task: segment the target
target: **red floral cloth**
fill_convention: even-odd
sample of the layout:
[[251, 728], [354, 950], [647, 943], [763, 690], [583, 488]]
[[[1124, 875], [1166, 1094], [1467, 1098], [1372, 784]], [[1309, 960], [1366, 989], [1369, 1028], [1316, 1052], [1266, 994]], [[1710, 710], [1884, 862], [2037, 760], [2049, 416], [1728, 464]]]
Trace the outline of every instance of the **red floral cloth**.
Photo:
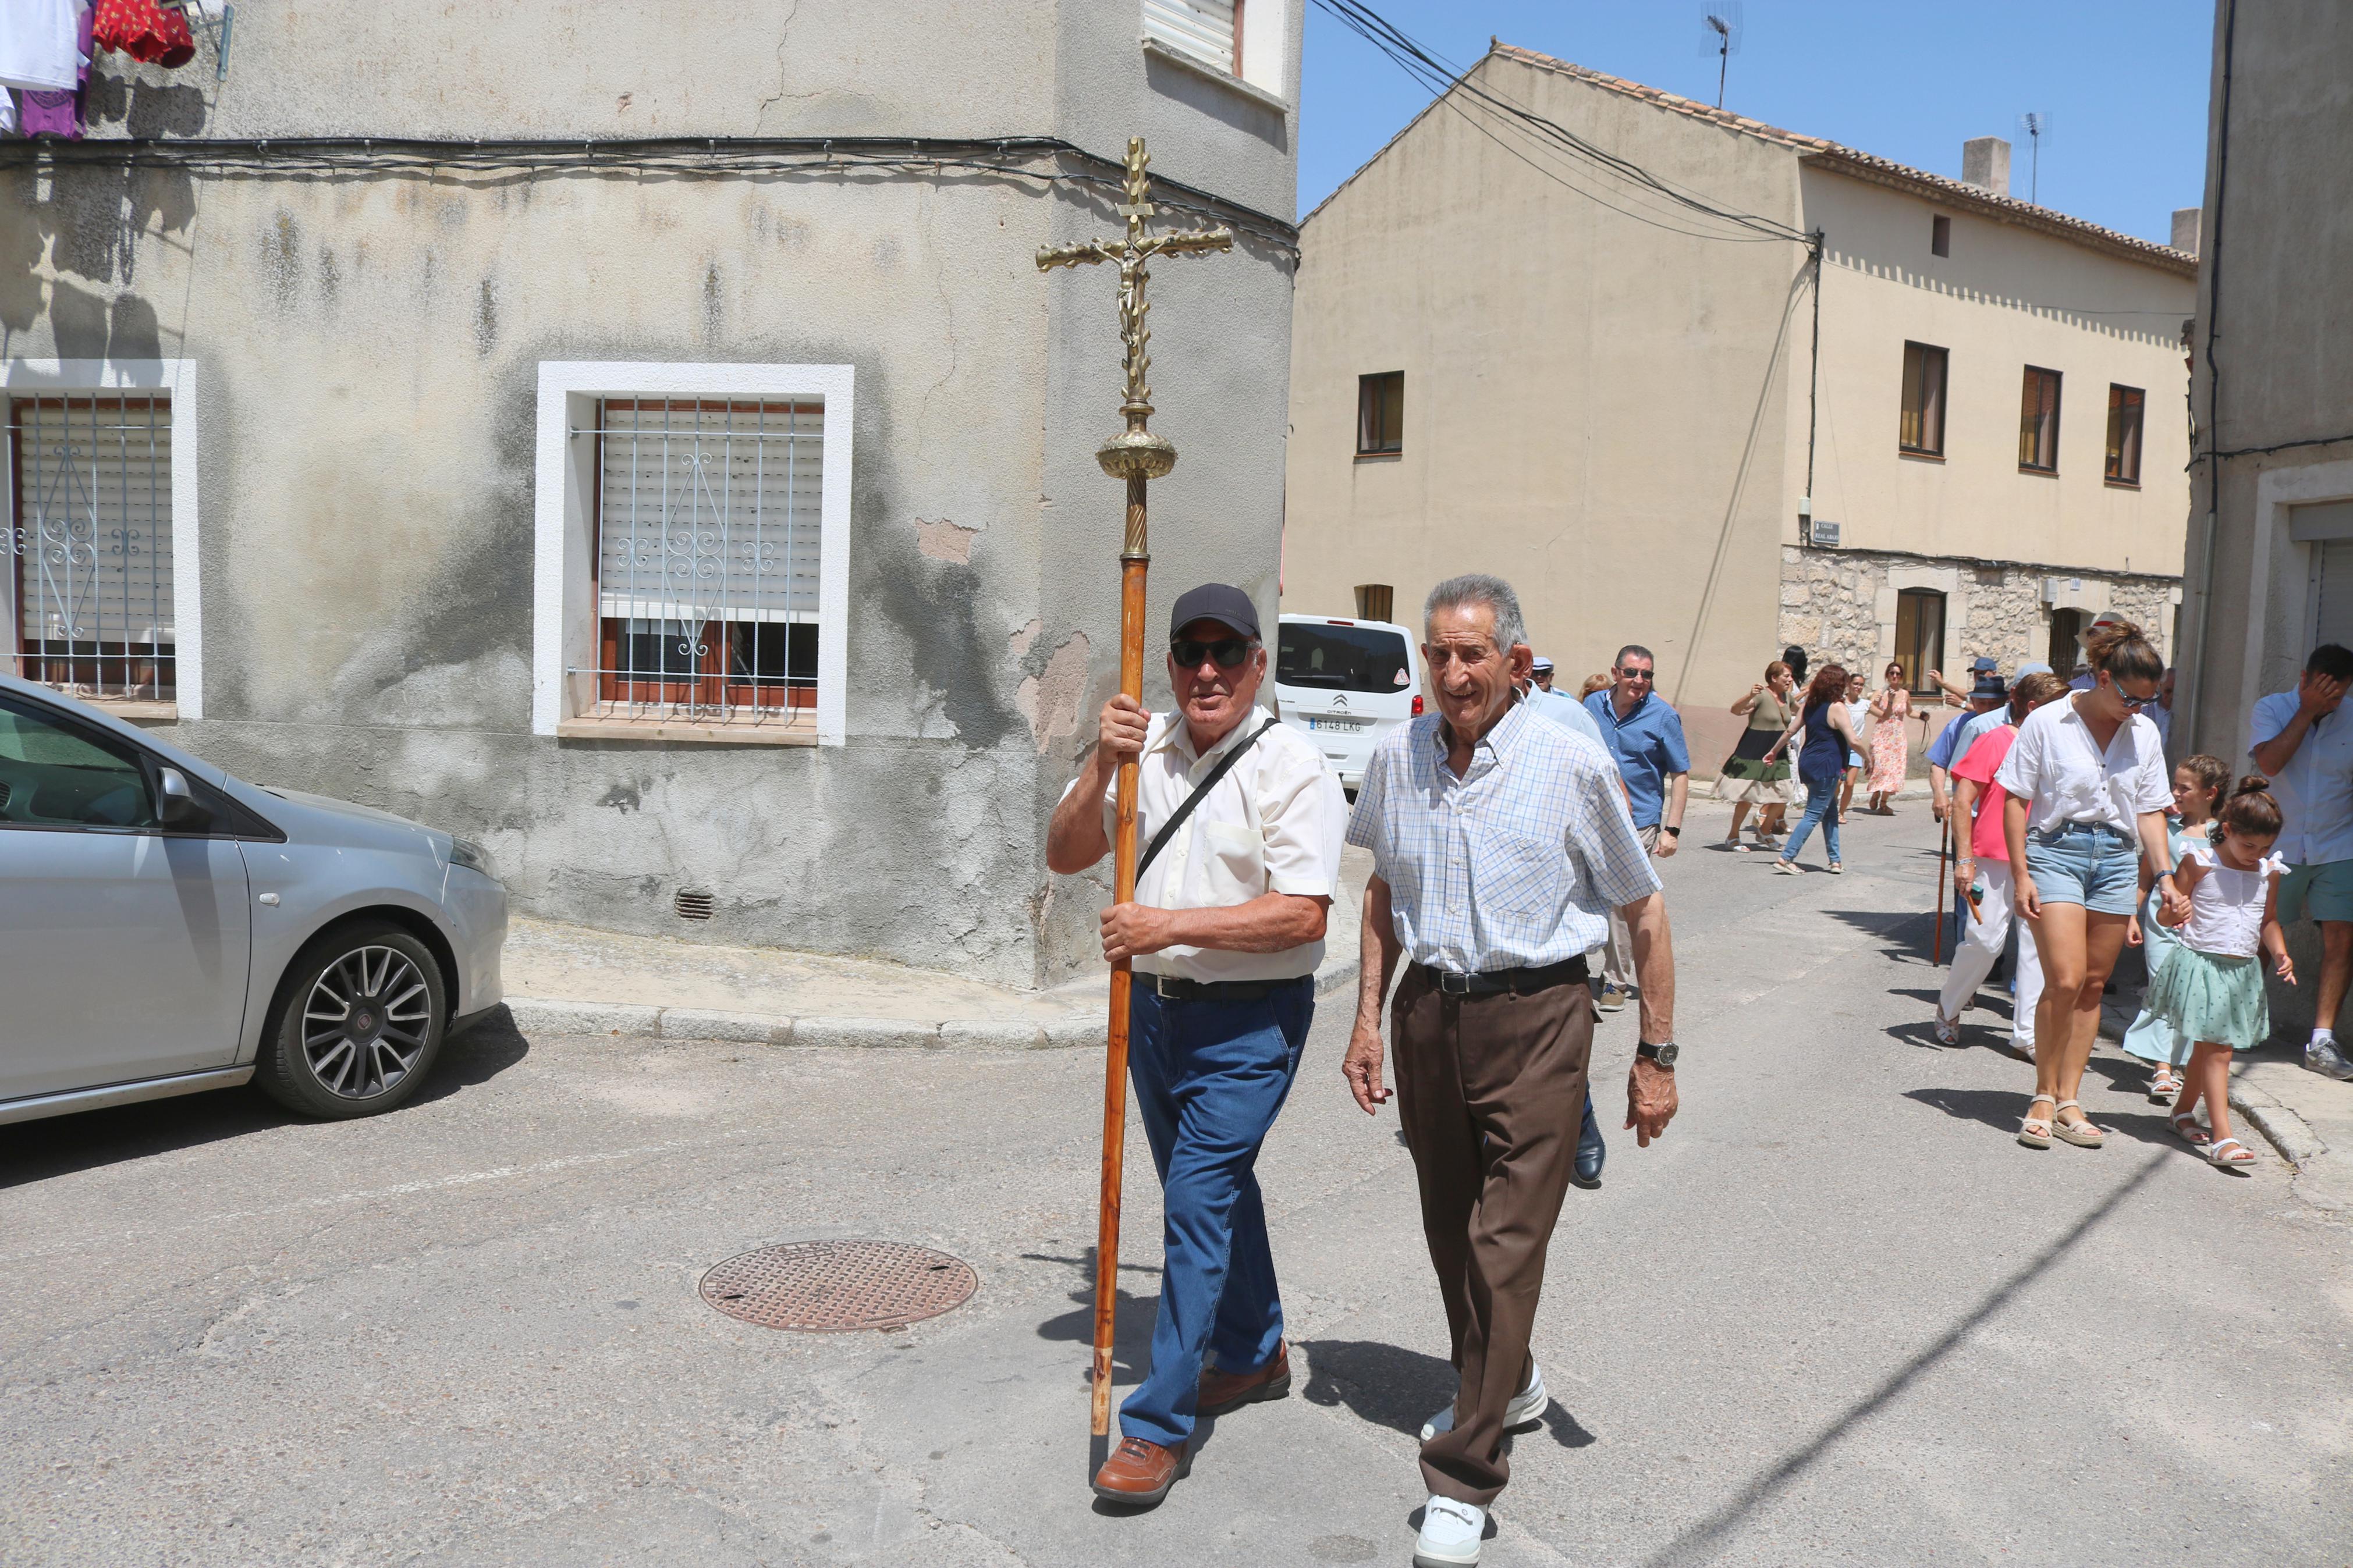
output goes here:
[[172, 69], [189, 61], [195, 54], [192, 32], [184, 15], [178, 9], [164, 7], [154, 0], [98, 0], [92, 37], [96, 47], [126, 54], [141, 61]]

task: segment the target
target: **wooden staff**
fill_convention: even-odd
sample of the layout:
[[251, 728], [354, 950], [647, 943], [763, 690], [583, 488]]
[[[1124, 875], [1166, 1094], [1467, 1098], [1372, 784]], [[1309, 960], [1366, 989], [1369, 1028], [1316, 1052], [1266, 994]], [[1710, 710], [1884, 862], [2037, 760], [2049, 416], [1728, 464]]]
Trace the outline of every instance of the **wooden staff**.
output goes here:
[[[1125, 345], [1125, 395], [1121, 407], [1127, 427], [1097, 449], [1104, 472], [1127, 483], [1122, 564], [1120, 690], [1141, 701], [1148, 562], [1146, 484], [1172, 470], [1177, 454], [1172, 444], [1146, 428], [1151, 415], [1145, 263], [1150, 256], [1230, 250], [1231, 232], [1219, 229], [1146, 236], [1143, 223], [1156, 211], [1149, 200], [1148, 157], [1143, 138], [1131, 138], [1125, 165], [1125, 202], [1116, 208], [1128, 226], [1122, 242], [1092, 241], [1039, 249], [1036, 260], [1040, 269], [1107, 261], [1119, 268], [1121, 327]], [[1111, 965], [1092, 1368], [1092, 1433], [1109, 1436], [1122, 1193], [1132, 966], [1124, 957]], [[1131, 760], [1119, 765], [1115, 776], [1114, 900], [1132, 903], [1135, 893], [1137, 765]]]
[[1940, 824], [1940, 837], [1937, 875], [1936, 924], [1931, 963], [1940, 965], [1945, 962], [1943, 936], [1947, 902], [1945, 889], [1947, 860], [1952, 841], [1953, 808], [1948, 805], [1944, 819]]

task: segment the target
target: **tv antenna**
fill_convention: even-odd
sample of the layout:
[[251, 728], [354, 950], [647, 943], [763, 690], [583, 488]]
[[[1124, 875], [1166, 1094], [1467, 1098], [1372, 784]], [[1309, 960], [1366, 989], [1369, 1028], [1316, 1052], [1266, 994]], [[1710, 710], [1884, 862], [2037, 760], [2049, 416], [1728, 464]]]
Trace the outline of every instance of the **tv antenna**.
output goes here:
[[2019, 116], [2018, 127], [2030, 142], [2030, 204], [2039, 205], [2039, 153], [2041, 146], [2051, 137], [2053, 119], [2047, 111], [2030, 111]]
[[1744, 27], [1740, 0], [1714, 0], [1702, 10], [1701, 53], [1715, 53], [1719, 58], [1719, 87], [1716, 108], [1723, 108], [1729, 54], [1739, 51]]

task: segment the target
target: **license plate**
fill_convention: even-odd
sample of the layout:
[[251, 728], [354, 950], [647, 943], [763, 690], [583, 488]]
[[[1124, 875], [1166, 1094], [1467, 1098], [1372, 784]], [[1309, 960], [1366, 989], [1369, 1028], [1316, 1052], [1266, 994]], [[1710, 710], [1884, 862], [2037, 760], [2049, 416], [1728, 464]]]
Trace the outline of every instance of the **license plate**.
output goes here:
[[1310, 730], [1340, 732], [1351, 732], [1361, 731], [1369, 726], [1370, 721], [1365, 719], [1329, 717], [1310, 717], [1306, 720]]

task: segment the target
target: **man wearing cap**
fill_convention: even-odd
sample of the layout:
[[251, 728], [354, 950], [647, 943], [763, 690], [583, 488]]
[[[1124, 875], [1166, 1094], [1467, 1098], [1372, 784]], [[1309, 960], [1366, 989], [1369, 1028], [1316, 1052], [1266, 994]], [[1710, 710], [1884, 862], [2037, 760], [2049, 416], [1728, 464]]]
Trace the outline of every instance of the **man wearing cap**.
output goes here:
[[1535, 687], [1546, 692], [1552, 692], [1555, 675], [1555, 663], [1549, 657], [1538, 656], [1534, 660], [1532, 668], [1532, 681]]
[[1197, 1415], [1287, 1394], [1290, 1381], [1282, 1315], [1254, 1161], [1292, 1084], [1313, 1016], [1314, 983], [1338, 871], [1346, 812], [1339, 783], [1312, 744], [1253, 704], [1268, 667], [1256, 608], [1246, 594], [1227, 584], [1204, 584], [1179, 596], [1173, 612], [1166, 668], [1176, 710], [1155, 715], [1123, 693], [1103, 707], [1098, 745], [1054, 812], [1046, 849], [1050, 869], [1069, 876], [1092, 868], [1112, 850], [1118, 764], [1138, 760], [1137, 825], [1145, 858], [1134, 901], [1107, 908], [1100, 921], [1105, 959], [1131, 958], [1130, 1077], [1165, 1197], [1164, 1269], [1148, 1371], [1121, 1409], [1122, 1440], [1092, 1482], [1098, 1496], [1130, 1508], [1157, 1504], [1180, 1473]]
[[[2009, 691], [1991, 658], [1977, 660], [1976, 680], [1968, 696], [1968, 715], [1947, 723], [1928, 748], [1933, 816], [1940, 823], [1944, 821], [1948, 808], [1948, 775], [1953, 763], [1980, 734], [2004, 721]], [[2023, 665], [2019, 672], [2021, 676], [2036, 667]]]

